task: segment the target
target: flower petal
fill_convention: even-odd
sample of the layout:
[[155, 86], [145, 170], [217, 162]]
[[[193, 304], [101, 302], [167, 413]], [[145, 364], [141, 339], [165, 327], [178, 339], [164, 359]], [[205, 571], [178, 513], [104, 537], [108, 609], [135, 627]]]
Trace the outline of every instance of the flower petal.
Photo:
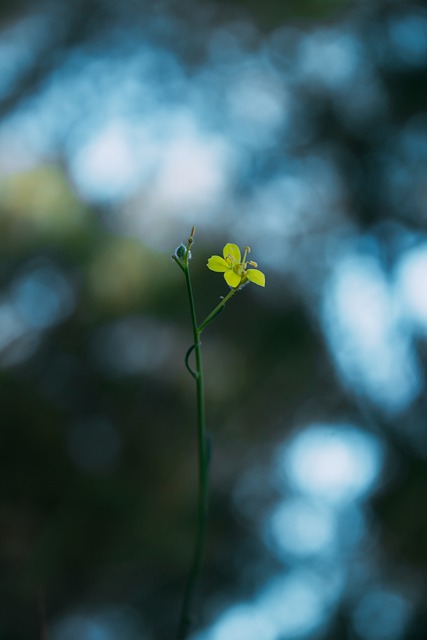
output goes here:
[[229, 266], [223, 258], [219, 256], [215, 255], [208, 259], [207, 266], [210, 270], [217, 272], [224, 272], [229, 270], [230, 268]]
[[242, 262], [241, 261], [241, 253], [239, 247], [235, 244], [227, 243], [224, 247], [223, 251], [223, 255], [225, 259], [227, 259], [230, 255], [234, 264]]
[[265, 274], [260, 271], [256, 269], [248, 269], [246, 272], [246, 276], [248, 280], [260, 286], [265, 287]]
[[224, 273], [224, 277], [227, 283], [230, 287], [234, 288], [238, 287], [240, 283], [242, 278], [238, 274], [233, 271], [229, 269], [228, 271]]

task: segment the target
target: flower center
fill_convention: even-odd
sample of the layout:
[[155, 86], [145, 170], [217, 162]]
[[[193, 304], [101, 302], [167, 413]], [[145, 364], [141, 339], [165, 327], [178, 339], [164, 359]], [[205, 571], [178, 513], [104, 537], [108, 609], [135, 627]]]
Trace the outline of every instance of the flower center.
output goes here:
[[235, 265], [234, 264], [233, 270], [235, 273], [241, 277], [244, 275], [246, 267], [246, 263], [239, 263]]

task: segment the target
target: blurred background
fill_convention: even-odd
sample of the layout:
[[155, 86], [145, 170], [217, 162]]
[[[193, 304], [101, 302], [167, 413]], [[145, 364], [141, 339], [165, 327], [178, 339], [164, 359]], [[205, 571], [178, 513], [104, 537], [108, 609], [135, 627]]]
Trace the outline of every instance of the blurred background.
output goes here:
[[265, 290], [252, 285], [240, 292], [204, 334], [208, 423], [213, 449], [209, 530], [193, 640], [417, 640], [427, 635], [427, 426], [426, 421], [427, 287], [427, 1], [263, 0], [151, 0], [3, 0], [0, 9], [0, 474], [0, 638], [7, 640], [164, 640], [174, 638], [193, 542], [197, 488], [195, 388], [182, 360], [192, 340], [184, 279], [169, 256], [197, 225], [191, 268], [200, 321], [228, 290], [222, 277], [206, 269], [206, 260], [227, 242], [248, 245], [268, 280]]

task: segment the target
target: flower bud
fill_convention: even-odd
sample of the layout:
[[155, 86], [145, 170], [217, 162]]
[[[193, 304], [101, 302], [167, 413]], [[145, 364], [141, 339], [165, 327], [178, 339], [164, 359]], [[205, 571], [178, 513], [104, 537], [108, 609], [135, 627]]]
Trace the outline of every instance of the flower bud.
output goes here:
[[183, 244], [182, 243], [176, 248], [175, 252], [175, 256], [179, 259], [181, 260], [182, 259], [186, 256], [187, 252], [187, 247]]

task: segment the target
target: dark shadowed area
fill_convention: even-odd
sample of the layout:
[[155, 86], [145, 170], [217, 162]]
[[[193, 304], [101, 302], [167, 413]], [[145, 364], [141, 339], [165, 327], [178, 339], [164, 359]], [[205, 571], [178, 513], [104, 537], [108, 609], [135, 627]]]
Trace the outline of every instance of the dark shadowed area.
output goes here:
[[229, 242], [248, 246], [267, 279], [265, 290], [249, 283], [203, 333], [208, 428], [212, 447], [209, 529], [191, 640], [423, 640], [427, 634], [427, 400], [427, 1], [264, 0], [207, 1], [3, 0], [0, 11], [0, 640], [173, 640], [193, 546], [197, 493], [197, 449], [194, 381], [183, 366], [192, 337], [184, 279], [170, 257], [196, 224], [191, 270], [199, 319], [203, 319], [229, 290], [221, 275], [206, 269], [207, 259]]

